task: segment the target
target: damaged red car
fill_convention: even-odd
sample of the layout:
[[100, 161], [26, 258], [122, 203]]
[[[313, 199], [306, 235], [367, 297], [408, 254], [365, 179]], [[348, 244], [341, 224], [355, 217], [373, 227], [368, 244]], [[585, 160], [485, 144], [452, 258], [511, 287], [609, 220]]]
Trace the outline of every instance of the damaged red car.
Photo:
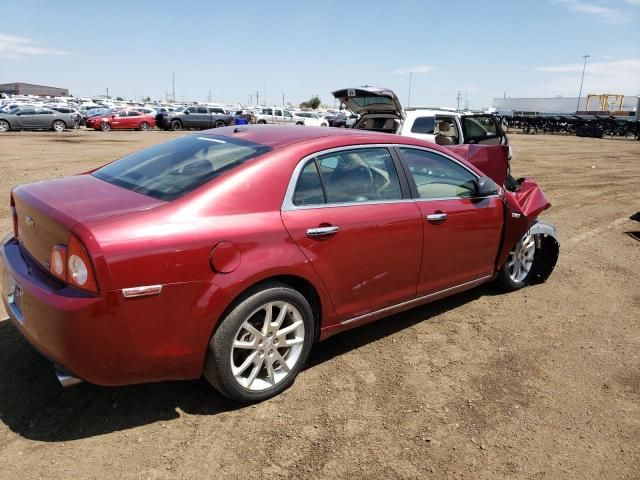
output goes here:
[[532, 179], [521, 179], [513, 192], [502, 187], [507, 169], [507, 145], [462, 145], [455, 152], [419, 139], [355, 130], [277, 126], [225, 127], [183, 137], [136, 152], [89, 173], [17, 187], [10, 193], [14, 230], [0, 245], [0, 273], [4, 303], [14, 325], [35, 348], [52, 362], [64, 386], [83, 380], [105, 386], [204, 377], [221, 393], [239, 402], [258, 402], [289, 388], [305, 363], [313, 344], [334, 334], [491, 281], [511, 291], [547, 278], [555, 266], [559, 249], [554, 226], [536, 219], [550, 204]]

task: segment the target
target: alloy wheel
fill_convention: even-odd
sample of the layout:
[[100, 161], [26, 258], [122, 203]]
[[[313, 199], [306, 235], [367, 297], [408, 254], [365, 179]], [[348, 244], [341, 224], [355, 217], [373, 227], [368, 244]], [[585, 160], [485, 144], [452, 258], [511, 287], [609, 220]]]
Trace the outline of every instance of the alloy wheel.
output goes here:
[[0, 132], [5, 132], [9, 131], [9, 126], [8, 122], [4, 121], [0, 121]]
[[59, 121], [55, 121], [52, 126], [54, 131], [58, 132], [62, 132], [65, 128], [65, 126], [63, 122]]
[[303, 320], [300, 310], [290, 303], [281, 301], [267, 303], [254, 311], [243, 323], [233, 337], [233, 344], [230, 355], [231, 372], [240, 386], [251, 391], [262, 391], [277, 385], [285, 379], [297, 364], [302, 353], [305, 339], [305, 329]]
[[529, 274], [533, 265], [534, 258], [536, 247], [535, 239], [533, 235], [527, 234], [517, 243], [511, 251], [507, 259], [508, 274], [512, 281], [519, 283], [523, 282]]

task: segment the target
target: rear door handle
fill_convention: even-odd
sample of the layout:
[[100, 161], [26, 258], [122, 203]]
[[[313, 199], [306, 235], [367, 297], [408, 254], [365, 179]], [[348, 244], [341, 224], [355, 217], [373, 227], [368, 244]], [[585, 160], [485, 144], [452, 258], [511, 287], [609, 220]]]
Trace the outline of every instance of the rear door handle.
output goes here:
[[326, 227], [309, 228], [306, 233], [308, 237], [318, 237], [325, 236], [337, 233], [339, 230], [339, 226], [328, 226]]
[[433, 213], [435, 214], [430, 214], [426, 216], [427, 221], [432, 222], [436, 222], [443, 221], [447, 219], [447, 214], [445, 213]]

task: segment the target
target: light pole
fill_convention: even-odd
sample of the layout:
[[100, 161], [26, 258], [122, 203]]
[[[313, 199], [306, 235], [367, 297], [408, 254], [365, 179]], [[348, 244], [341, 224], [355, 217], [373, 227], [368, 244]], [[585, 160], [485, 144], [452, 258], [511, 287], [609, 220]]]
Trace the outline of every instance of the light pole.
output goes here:
[[578, 100], [576, 112], [580, 111], [579, 110], [580, 103], [582, 90], [584, 77], [586, 67], [587, 59], [591, 56], [589, 55], [583, 55], [584, 61], [582, 73], [580, 86]]
[[409, 77], [409, 88], [408, 95], [407, 108], [410, 107], [411, 93], [412, 82], [412, 78], [413, 72], [409, 72], [410, 76]]

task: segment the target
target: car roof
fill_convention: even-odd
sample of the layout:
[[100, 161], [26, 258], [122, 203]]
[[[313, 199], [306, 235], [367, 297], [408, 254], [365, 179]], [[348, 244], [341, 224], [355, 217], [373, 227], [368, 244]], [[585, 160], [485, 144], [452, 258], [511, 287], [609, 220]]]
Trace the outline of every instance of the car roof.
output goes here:
[[240, 126], [221, 127], [200, 132], [196, 135], [205, 135], [233, 137], [267, 146], [275, 150], [287, 146], [303, 142], [312, 143], [319, 148], [339, 146], [342, 141], [343, 146], [362, 144], [382, 144], [409, 145], [428, 147], [451, 156], [456, 156], [453, 152], [433, 142], [421, 139], [393, 134], [370, 131], [358, 129], [286, 125], [248, 125]]

